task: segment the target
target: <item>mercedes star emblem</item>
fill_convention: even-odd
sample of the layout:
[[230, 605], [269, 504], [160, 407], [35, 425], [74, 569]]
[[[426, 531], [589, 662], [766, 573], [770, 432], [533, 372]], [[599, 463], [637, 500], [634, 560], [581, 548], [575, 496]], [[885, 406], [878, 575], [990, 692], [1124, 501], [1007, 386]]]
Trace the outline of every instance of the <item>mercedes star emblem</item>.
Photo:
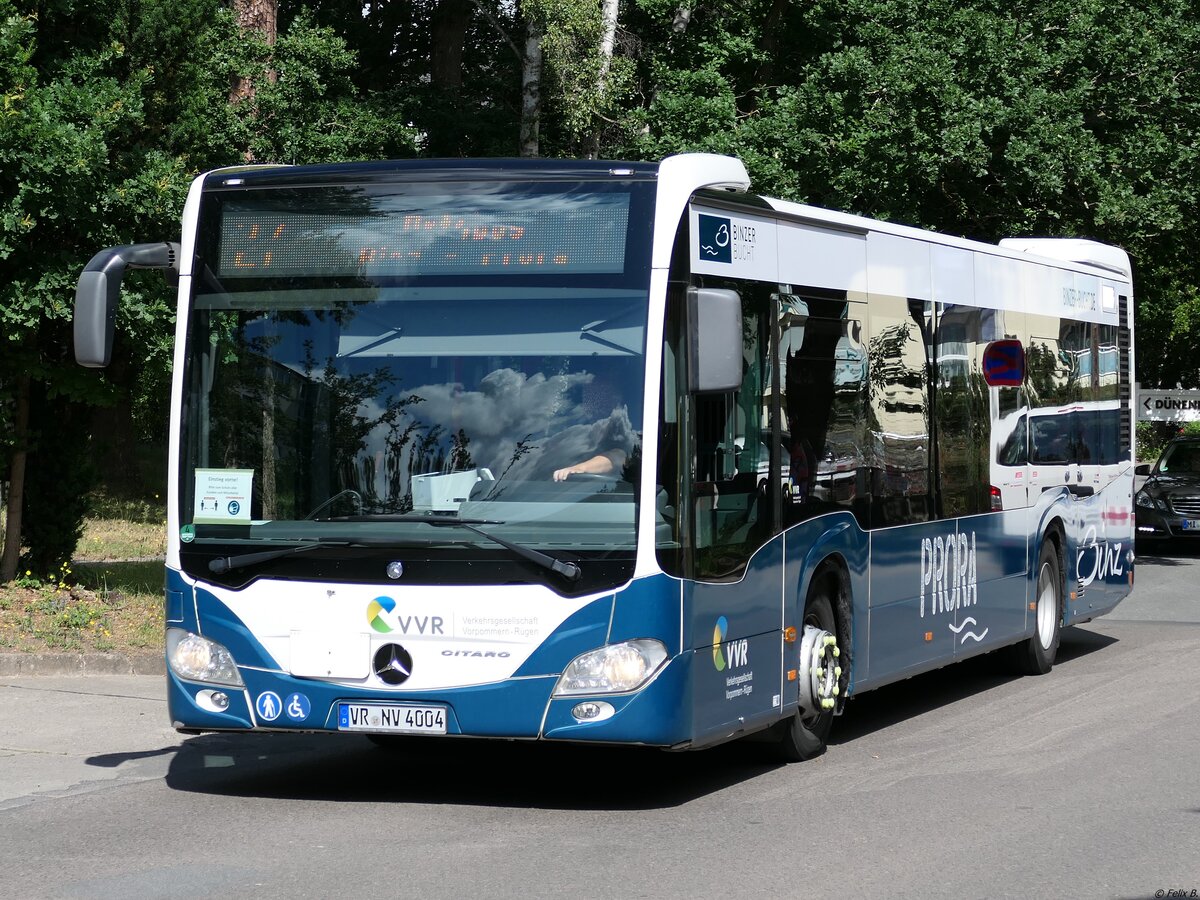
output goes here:
[[385, 683], [391, 685], [398, 685], [403, 683], [411, 676], [413, 664], [412, 658], [408, 651], [400, 645], [388, 643], [382, 646], [375, 652], [373, 669], [376, 675]]

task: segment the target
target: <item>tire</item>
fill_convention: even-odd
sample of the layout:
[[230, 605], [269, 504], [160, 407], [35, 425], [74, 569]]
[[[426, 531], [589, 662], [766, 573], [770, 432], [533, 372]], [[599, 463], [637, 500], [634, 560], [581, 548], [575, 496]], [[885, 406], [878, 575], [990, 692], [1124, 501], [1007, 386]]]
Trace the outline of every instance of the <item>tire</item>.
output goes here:
[[1048, 673], [1053, 667], [1059, 646], [1063, 616], [1065, 588], [1063, 568], [1057, 544], [1047, 536], [1043, 539], [1037, 569], [1035, 584], [1035, 632], [1031, 637], [1012, 648], [1012, 658], [1015, 670], [1022, 675], [1040, 675]]
[[[805, 761], [819, 756], [825, 752], [835, 713], [833, 709], [813, 714], [799, 707], [792, 716], [774, 726], [777, 732], [776, 754], [784, 762]], [[829, 573], [813, 584], [806, 604], [802, 628], [815, 627], [836, 636], [837, 630], [833, 610], [837, 579], [835, 574]], [[838, 679], [839, 686], [844, 680], [840, 675]], [[806, 677], [806, 673], [801, 672], [800, 677]]]

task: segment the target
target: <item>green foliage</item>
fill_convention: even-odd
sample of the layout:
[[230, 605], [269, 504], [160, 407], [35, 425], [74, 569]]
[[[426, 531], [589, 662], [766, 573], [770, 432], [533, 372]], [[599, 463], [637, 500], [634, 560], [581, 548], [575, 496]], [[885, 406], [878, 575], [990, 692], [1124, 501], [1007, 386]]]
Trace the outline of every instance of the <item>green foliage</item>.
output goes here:
[[1200, 421], [1183, 423], [1169, 422], [1137, 422], [1136, 427], [1136, 457], [1139, 462], [1154, 463], [1170, 441], [1178, 436], [1200, 437]]
[[256, 70], [272, 72], [272, 77], [258, 78], [253, 104], [249, 149], [253, 159], [291, 164], [384, 158], [415, 155], [418, 136], [415, 129], [394, 120], [387, 94], [357, 96], [351, 76], [356, 64], [356, 56], [331, 29], [317, 26], [306, 11], [295, 19], [273, 48], [252, 39], [251, 44], [258, 56]]
[[[17, 379], [26, 376], [45, 387], [31, 424], [23, 539], [31, 562], [43, 567], [69, 557], [80, 530], [93, 459], [109, 453], [109, 471], [129, 473], [133, 445], [147, 442], [165, 452], [167, 395], [172, 359], [174, 295], [156, 273], [129, 273], [121, 298], [113, 365], [103, 373], [81, 369], [72, 361], [70, 323], [76, 279], [90, 257], [105, 246], [179, 238], [179, 215], [192, 177], [204, 169], [253, 159], [304, 162], [415, 153], [415, 130], [395, 120], [386, 99], [360, 90], [350, 79], [356, 60], [341, 38], [301, 17], [282, 33], [274, 49], [240, 32], [231, 14], [215, 0], [119, 0], [81, 6], [0, 0], [0, 368], [0, 470], [8, 474]], [[238, 75], [251, 77], [258, 88], [252, 102], [229, 103], [230, 86]], [[118, 408], [112, 419], [82, 415], [76, 404]]]
[[545, 62], [543, 91], [544, 151], [549, 155], [578, 156], [594, 152], [597, 134], [622, 130], [622, 105], [637, 101], [633, 91], [635, 64], [631, 58], [616, 54], [606, 62], [600, 50], [603, 25], [600, 3], [575, 0], [526, 0], [521, 9], [527, 19], [537, 19], [543, 30], [542, 48]]
[[[1200, 19], [1191, 0], [1140, 4], [1125, 0], [746, 0], [689, 6], [674, 0], [626, 0], [620, 11], [614, 58], [601, 92], [600, 0], [437, 0], [423, 4], [362, 3], [357, 0], [284, 0], [275, 46], [242, 32], [224, 0], [102, 0], [87, 4], [0, 0], [0, 468], [12, 455], [15, 381], [25, 375], [46, 386], [42, 416], [62, 415], [78, 402], [113, 411], [76, 422], [75, 444], [126, 462], [137, 444], [163, 449], [175, 298], [155, 273], [130, 274], [119, 315], [114, 364], [102, 375], [71, 363], [69, 326], [75, 278], [93, 252], [114, 244], [178, 238], [178, 216], [192, 177], [210, 167], [247, 162], [306, 162], [422, 155], [511, 155], [517, 149], [525, 27], [540, 23], [546, 64], [541, 127], [543, 153], [653, 159], [687, 150], [737, 154], [745, 160], [758, 191], [987, 240], [1016, 235], [1089, 237], [1124, 246], [1135, 263], [1139, 380], [1146, 385], [1200, 386], [1200, 253], [1192, 224], [1199, 216]], [[253, 96], [231, 104], [230, 91], [237, 78], [251, 79]], [[31, 455], [49, 431], [33, 422]]]
[[1196, 132], [1200, 124], [1200, 21], [1191, 2], [1172, 0], [1150, 6], [1128, 2], [949, 0], [819, 0], [801, 5], [766, 0], [698, 6], [684, 34], [667, 29], [678, 5], [657, 0], [640, 0], [634, 16], [646, 42], [641, 63], [646, 131], [622, 150], [651, 158], [682, 149], [737, 153], [746, 160], [757, 190], [815, 204], [878, 216], [986, 240], [1018, 235], [1089, 237], [1126, 247], [1135, 265], [1141, 346], [1169, 351], [1139, 354], [1143, 384], [1200, 384], [1200, 344], [1193, 337], [1200, 322], [1200, 262], [1190, 225], [1198, 213]]

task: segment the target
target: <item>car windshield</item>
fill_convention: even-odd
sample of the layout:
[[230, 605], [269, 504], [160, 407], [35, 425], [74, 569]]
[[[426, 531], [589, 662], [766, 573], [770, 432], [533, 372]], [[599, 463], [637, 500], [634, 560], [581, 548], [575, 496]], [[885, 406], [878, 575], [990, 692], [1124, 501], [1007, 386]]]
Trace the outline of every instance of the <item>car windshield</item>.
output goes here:
[[1161, 474], [1182, 475], [1195, 475], [1200, 476], [1200, 443], [1178, 443], [1169, 445], [1164, 452], [1158, 464], [1158, 470]]
[[[488, 543], [469, 528], [437, 528], [430, 516], [463, 517], [513, 542], [586, 554], [632, 551], [635, 541], [634, 501], [639, 475], [648, 263], [638, 251], [628, 185], [623, 194], [580, 186], [543, 188], [522, 185], [493, 198], [456, 224], [441, 212], [459, 200], [423, 190], [355, 197], [361, 207], [325, 221], [316, 216], [325, 195], [312, 193], [304, 202], [307, 245], [246, 255], [247, 235], [287, 229], [243, 200], [210, 204], [202, 219], [201, 248], [189, 327], [180, 518], [185, 542], [238, 544], [308, 540], [384, 541], [452, 549]], [[459, 233], [480, 234], [482, 244], [529, 232], [532, 211], [573, 223], [540, 225], [547, 254], [556, 252], [556, 230], [596, 226], [595, 236], [621, 245], [592, 255], [562, 252], [562, 271], [539, 268], [538, 247], [522, 247], [530, 265], [493, 252], [458, 253]], [[400, 257], [404, 215], [441, 231]], [[346, 248], [337, 242], [363, 217], [374, 232]], [[373, 256], [357, 249], [360, 242], [376, 244]], [[508, 199], [525, 212], [510, 213]]]

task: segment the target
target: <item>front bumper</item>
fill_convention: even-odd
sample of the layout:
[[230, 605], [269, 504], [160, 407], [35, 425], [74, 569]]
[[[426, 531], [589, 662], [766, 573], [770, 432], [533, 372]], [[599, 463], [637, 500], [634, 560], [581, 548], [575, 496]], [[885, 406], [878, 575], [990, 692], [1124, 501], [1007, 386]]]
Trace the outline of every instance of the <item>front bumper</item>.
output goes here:
[[[496, 683], [431, 691], [398, 691], [358, 688], [257, 669], [240, 669], [246, 687], [232, 688], [188, 681], [168, 672], [168, 704], [173, 727], [184, 732], [217, 731], [277, 731], [338, 732], [338, 702], [436, 705], [446, 708], [446, 737], [461, 736], [508, 739], [538, 739], [637, 744], [665, 747], [687, 744], [691, 738], [690, 706], [680, 702], [689, 684], [692, 651], [688, 651], [672, 659], [640, 690], [626, 694], [552, 697], [557, 675], [512, 678]], [[601, 721], [583, 721], [572, 715], [573, 708], [587, 700], [601, 700], [615, 707], [613, 715]], [[213, 691], [224, 693], [225, 708], [217, 710], [211, 700]], [[275, 714], [268, 722], [262, 714], [264, 708]]]
[[1152, 539], [1195, 538], [1200, 539], [1200, 516], [1194, 517], [1184, 516], [1164, 511], [1159, 508], [1151, 509], [1139, 506], [1136, 509], [1136, 536], [1139, 540]]

